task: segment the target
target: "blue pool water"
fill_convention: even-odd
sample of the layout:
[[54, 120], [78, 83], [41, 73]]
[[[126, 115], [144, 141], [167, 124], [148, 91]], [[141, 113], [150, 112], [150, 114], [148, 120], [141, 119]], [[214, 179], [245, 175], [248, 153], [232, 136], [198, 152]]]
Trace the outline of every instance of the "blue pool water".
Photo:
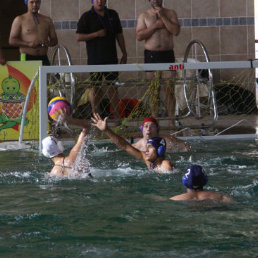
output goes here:
[[[199, 140], [191, 141], [193, 148], [192, 153], [171, 153], [166, 156], [178, 167], [173, 173], [160, 175], [148, 171], [143, 164], [117, 149], [113, 144], [90, 144], [87, 154], [94, 180], [78, 179], [66, 179], [58, 180], [45, 176], [52, 166], [52, 162], [34, 152], [24, 151], [12, 151], [0, 152], [0, 200], [1, 204], [0, 219], [0, 257], [237, 257], [256, 257], [258, 249], [258, 227], [257, 223], [258, 213], [258, 143], [253, 139], [248, 140], [235, 140], [211, 141]], [[191, 163], [200, 164], [205, 168], [209, 176], [207, 190], [226, 193], [232, 196], [237, 202], [232, 204], [223, 204], [210, 201], [206, 202], [184, 203], [168, 201], [169, 197], [183, 192], [185, 189], [181, 182], [182, 172]]]

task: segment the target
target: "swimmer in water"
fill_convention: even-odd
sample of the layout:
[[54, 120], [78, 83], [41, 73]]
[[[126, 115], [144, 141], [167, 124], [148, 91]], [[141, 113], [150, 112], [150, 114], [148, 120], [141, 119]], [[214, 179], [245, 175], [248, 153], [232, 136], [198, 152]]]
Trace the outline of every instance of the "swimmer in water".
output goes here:
[[190, 146], [186, 143], [180, 140], [173, 136], [164, 136], [159, 135], [159, 126], [158, 122], [155, 118], [151, 117], [146, 117], [148, 118], [144, 119], [140, 128], [143, 136], [140, 140], [135, 143], [132, 144], [132, 146], [141, 151], [146, 151], [146, 144], [149, 139], [155, 137], [161, 137], [165, 139], [167, 144], [166, 147], [166, 151], [175, 152], [184, 152], [189, 151], [191, 150], [191, 146]]
[[183, 176], [182, 179], [183, 184], [187, 187], [187, 189], [186, 193], [185, 193], [171, 197], [170, 200], [179, 201], [197, 201], [211, 199], [224, 202], [233, 202], [233, 200], [230, 196], [223, 194], [213, 192], [205, 191], [204, 192], [203, 187], [208, 181], [208, 177], [205, 173], [202, 167], [198, 165], [191, 165], [187, 170]]
[[[88, 132], [88, 129], [84, 128], [83, 128], [82, 132], [81, 132], [77, 141], [73, 148], [71, 150], [68, 156], [64, 156], [64, 148], [62, 142], [57, 140], [54, 136], [50, 136], [47, 137], [42, 140], [42, 154], [49, 159], [50, 157], [54, 164], [54, 166], [49, 174], [50, 176], [67, 177], [74, 175], [73, 166], [79, 153], [80, 153], [81, 147]], [[92, 177], [93, 176], [89, 173], [88, 172], [88, 177]], [[79, 171], [78, 174], [80, 173]]]
[[103, 121], [99, 114], [94, 113], [92, 119], [92, 125], [98, 128], [99, 130], [104, 132], [120, 149], [124, 150], [131, 155], [145, 163], [149, 170], [154, 170], [155, 172], [162, 173], [172, 171], [174, 167], [170, 161], [165, 159], [166, 143], [165, 139], [159, 137], [155, 137], [150, 139], [146, 142], [146, 151], [140, 151], [127, 142], [126, 140], [118, 135], [108, 128], [107, 121], [107, 116]]

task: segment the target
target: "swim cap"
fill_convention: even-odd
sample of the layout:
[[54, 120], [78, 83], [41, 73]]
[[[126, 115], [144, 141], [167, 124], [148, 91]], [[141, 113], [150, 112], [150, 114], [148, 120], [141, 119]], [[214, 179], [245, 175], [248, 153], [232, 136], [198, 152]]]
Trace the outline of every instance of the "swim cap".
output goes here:
[[198, 189], [202, 189], [204, 185], [208, 182], [208, 177], [202, 167], [198, 165], [191, 165], [187, 170], [182, 178], [182, 181], [183, 183], [187, 188], [196, 190]]
[[154, 137], [150, 139], [147, 142], [147, 144], [151, 144], [156, 150], [157, 151], [157, 155], [161, 157], [165, 155], [166, 149], [166, 142], [164, 138], [156, 137]]
[[152, 117], [148, 117], [144, 119], [140, 128], [141, 130], [142, 131], [143, 131], [143, 127], [146, 122], [151, 122], [155, 123], [155, 124], [157, 127], [158, 133], [159, 131], [159, 125], [156, 119]]
[[[30, 0], [24, 0], [25, 5], [28, 5], [28, 1]], [[41, 2], [41, 1], [42, 0], [38, 1]]]
[[42, 140], [42, 153], [45, 157], [52, 158], [64, 152], [64, 148], [62, 142], [57, 140], [56, 138], [52, 136], [48, 136]]

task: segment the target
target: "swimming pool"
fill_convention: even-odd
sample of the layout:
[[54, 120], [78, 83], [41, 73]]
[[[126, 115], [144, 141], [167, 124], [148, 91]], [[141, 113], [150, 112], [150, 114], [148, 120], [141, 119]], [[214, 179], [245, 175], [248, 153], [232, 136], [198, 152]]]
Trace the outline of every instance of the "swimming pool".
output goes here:
[[[1, 211], [0, 251], [2, 257], [112, 257], [253, 257], [257, 255], [258, 243], [257, 219], [258, 215], [258, 158], [257, 142], [253, 139], [248, 140], [212, 141], [199, 140], [191, 141], [193, 148], [192, 153], [184, 153], [168, 154], [168, 158], [174, 162], [178, 169], [173, 173], [160, 175], [147, 171], [143, 164], [120, 151], [113, 144], [90, 144], [88, 155], [94, 179], [53, 180], [44, 175], [52, 168], [51, 161], [32, 152], [26, 151], [12, 151], [0, 152]], [[168, 201], [166, 198], [184, 191], [181, 179], [182, 171], [191, 163], [200, 164], [205, 168], [209, 176], [208, 190], [230, 194], [238, 201], [233, 204], [222, 204], [211, 202], [183, 203]]]

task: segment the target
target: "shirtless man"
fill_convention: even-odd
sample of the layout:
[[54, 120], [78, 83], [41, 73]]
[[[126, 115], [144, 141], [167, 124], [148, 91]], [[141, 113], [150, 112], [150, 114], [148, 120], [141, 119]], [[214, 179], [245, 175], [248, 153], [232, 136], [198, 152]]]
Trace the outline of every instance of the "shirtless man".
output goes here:
[[[145, 59], [145, 63], [174, 63], [175, 59], [173, 50], [174, 46], [173, 41], [173, 37], [178, 35], [180, 31], [180, 27], [177, 16], [176, 11], [168, 9], [162, 7], [163, 0], [149, 0], [151, 8], [140, 14], [138, 18], [136, 30], [136, 36], [139, 41], [146, 40], [144, 45], [145, 49], [144, 54]], [[171, 81], [167, 80], [165, 85], [166, 105], [169, 117], [173, 117], [175, 112], [175, 102], [173, 82], [172, 84]], [[155, 93], [153, 88], [150, 99], [152, 116], [157, 117], [158, 115], [159, 96]], [[163, 71], [163, 78], [167, 79], [172, 79], [175, 73], [172, 71]], [[147, 79], [152, 79], [154, 76], [154, 72], [146, 72]]]
[[3, 54], [1, 47], [0, 48], [0, 63], [1, 65], [5, 65], [6, 63], [6, 61]]
[[14, 19], [11, 29], [9, 40], [10, 45], [19, 47], [19, 50], [22, 55], [22, 53], [26, 54], [26, 60], [42, 60], [43, 65], [50, 65], [47, 55], [48, 48], [57, 45], [58, 41], [54, 26], [52, 20], [48, 17], [44, 15], [38, 13], [40, 6], [41, 0], [25, 0], [28, 10], [25, 14], [18, 16]]
[[[51, 136], [46, 137], [42, 141], [42, 154], [49, 159], [50, 157], [54, 164], [54, 166], [49, 174], [50, 176], [65, 177], [73, 176], [75, 172], [79, 177], [80, 175], [80, 171], [73, 171], [73, 166], [80, 151], [86, 135], [87, 135], [87, 129], [84, 128], [80, 134], [76, 144], [74, 146], [71, 150], [68, 156], [64, 156], [64, 148], [62, 142], [57, 140], [55, 137]], [[91, 177], [91, 173], [88, 173], [88, 176]]]
[[223, 194], [213, 192], [205, 191], [203, 190], [203, 186], [208, 182], [208, 178], [204, 171], [202, 167], [197, 165], [191, 165], [187, 170], [182, 179], [183, 184], [187, 187], [187, 192], [182, 194], [171, 197], [170, 200], [179, 201], [190, 201], [202, 200], [211, 199], [224, 202], [233, 202], [233, 200], [230, 196]]
[[164, 159], [166, 148], [166, 143], [164, 139], [159, 137], [155, 137], [148, 140], [146, 146], [146, 151], [140, 151], [135, 148], [130, 144], [123, 138], [116, 134], [108, 128], [107, 123], [107, 116], [103, 121], [99, 114], [94, 113], [92, 120], [93, 124], [92, 125], [96, 127], [107, 135], [119, 148], [127, 152], [127, 153], [144, 162], [149, 170], [154, 170], [155, 172], [162, 173], [172, 171], [174, 167], [171, 162]]
[[[146, 146], [147, 142], [150, 138], [157, 137], [159, 136], [159, 127], [158, 123], [156, 119], [152, 117], [147, 117], [143, 122], [141, 126], [141, 129], [143, 137], [138, 141], [137, 142], [132, 144], [132, 146], [141, 151], [146, 151]], [[172, 152], [178, 152], [187, 151], [191, 150], [191, 146], [180, 140], [175, 137], [171, 136], [161, 136], [161, 137], [165, 139], [167, 143], [166, 150]]]

